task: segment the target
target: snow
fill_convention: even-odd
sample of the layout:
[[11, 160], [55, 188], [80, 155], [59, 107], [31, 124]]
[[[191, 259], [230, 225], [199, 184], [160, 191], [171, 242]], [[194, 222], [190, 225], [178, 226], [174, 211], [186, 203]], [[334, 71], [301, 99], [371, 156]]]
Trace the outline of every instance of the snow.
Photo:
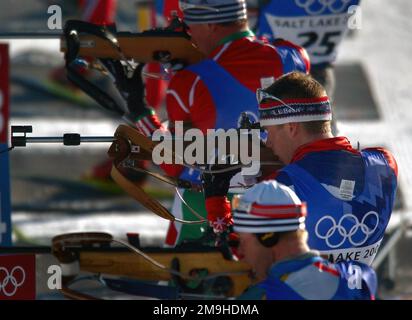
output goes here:
[[60, 40], [56, 39], [37, 39], [33, 40], [29, 39], [1, 39], [1, 43], [8, 43], [10, 47], [10, 55], [11, 59], [25, 52], [30, 51], [34, 51], [41, 50], [41, 51], [55, 55], [59, 55], [63, 60], [63, 53], [60, 53]]
[[30, 235], [31, 240], [45, 245], [49, 245], [49, 240], [56, 235], [61, 234], [81, 231], [82, 232], [107, 232], [111, 234], [116, 238], [123, 239], [126, 232], [131, 231], [140, 235], [142, 245], [161, 245], [164, 241], [169, 222], [151, 213], [134, 212], [117, 212], [107, 213], [103, 215], [79, 214], [75, 215], [69, 214], [64, 214], [52, 212], [36, 215], [32, 213], [21, 212], [17, 212], [12, 214], [12, 221], [22, 234]]
[[[384, 145], [394, 154], [399, 166], [399, 182], [406, 200], [411, 199], [412, 193], [412, 162], [411, 158], [412, 140], [412, 113], [410, 109], [412, 102], [412, 61], [410, 57], [412, 50], [412, 22], [410, 18], [412, 14], [412, 2], [408, 0], [363, 0], [361, 4], [362, 8], [362, 29], [358, 31], [355, 37], [347, 39], [342, 45], [337, 63], [361, 62], [365, 68], [368, 75], [371, 88], [382, 118], [379, 122], [342, 122], [339, 127], [343, 134], [347, 135], [353, 143], [360, 140], [361, 146]], [[406, 201], [407, 210], [411, 207], [412, 203]]]

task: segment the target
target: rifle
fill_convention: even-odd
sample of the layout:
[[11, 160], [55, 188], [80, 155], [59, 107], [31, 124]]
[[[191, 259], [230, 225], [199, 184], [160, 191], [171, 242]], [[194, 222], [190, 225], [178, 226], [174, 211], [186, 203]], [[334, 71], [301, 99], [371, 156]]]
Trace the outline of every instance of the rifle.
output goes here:
[[[62, 137], [28, 137], [26, 133], [32, 133], [32, 126], [12, 126], [11, 131], [11, 149], [18, 147], [25, 147], [27, 143], [62, 143], [67, 146], [77, 146], [83, 143], [111, 143], [108, 153], [109, 157], [113, 160], [113, 165], [111, 173], [112, 178], [123, 190], [149, 210], [161, 217], [168, 220], [188, 224], [201, 224], [207, 222], [204, 218], [190, 207], [180, 195], [183, 204], [199, 219], [194, 221], [187, 221], [178, 219], [155, 199], [149, 196], [140, 186], [128, 179], [124, 172], [123, 168], [142, 171], [159, 180], [175, 187], [179, 196], [178, 188], [190, 189], [194, 191], [200, 191], [202, 186], [196, 185], [189, 181], [159, 174], [146, 170], [137, 167], [137, 160], [151, 160], [153, 151], [158, 143], [143, 135], [136, 129], [126, 125], [120, 125], [113, 136], [103, 137], [83, 137], [76, 133], [66, 134]], [[281, 168], [284, 165], [266, 148], [261, 148], [262, 159], [261, 164], [270, 167], [272, 170]], [[183, 165], [202, 172], [216, 173], [224, 171], [236, 170], [242, 167], [241, 165], [229, 165], [217, 170], [207, 170], [198, 165], [193, 165], [183, 164]], [[173, 158], [180, 157], [174, 150], [165, 150], [165, 152], [170, 152]]]
[[[114, 290], [134, 294], [145, 295], [155, 292], [158, 298], [174, 299], [183, 298], [188, 294], [207, 294], [218, 295], [222, 298], [239, 295], [254, 281], [251, 277], [250, 268], [247, 264], [233, 260], [231, 253], [227, 247], [216, 248], [195, 242], [171, 249], [159, 248], [145, 248], [144, 253], [139, 245], [132, 245], [118, 239], [114, 239], [110, 234], [98, 232], [91, 233], [75, 233], [58, 235], [52, 239], [52, 253], [59, 261], [64, 270], [72, 270], [63, 275], [63, 294], [70, 298], [79, 299], [92, 299], [93, 297], [82, 294], [68, 287], [77, 280], [79, 270], [100, 274], [105, 274], [128, 277], [129, 279], [114, 279], [98, 277], [103, 280], [103, 284]], [[152, 281], [174, 281], [177, 287], [157, 286]], [[119, 244], [125, 248], [110, 246], [111, 242]], [[188, 285], [191, 280], [198, 284], [194, 287]], [[129, 278], [138, 278], [139, 282], [134, 281]], [[79, 267], [73, 268], [74, 264]]]
[[[128, 242], [118, 239], [107, 233], [99, 232], [82, 232], [57, 235], [52, 240], [51, 246], [15, 247], [0, 247], [0, 251], [4, 254], [53, 254], [58, 261], [62, 271], [62, 283], [61, 292], [66, 298], [78, 300], [92, 300], [101, 299], [78, 290], [75, 285], [83, 281], [94, 281], [96, 285], [127, 294], [160, 299], [224, 299], [240, 295], [244, 290], [255, 282], [254, 278], [249, 266], [245, 263], [233, 260], [231, 252], [227, 246], [213, 247], [208, 243], [200, 241], [193, 241], [182, 244], [175, 248], [140, 247], [138, 235], [134, 235]], [[167, 281], [169, 285], [160, 285], [158, 281]]]
[[81, 21], [74, 20], [70, 20], [66, 23], [65, 30], [65, 34], [61, 39], [61, 51], [67, 54], [68, 48], [67, 42], [69, 34], [77, 33], [79, 43], [78, 56], [80, 57], [103, 58], [118, 59], [123, 57], [119, 56], [119, 49], [126, 59], [133, 59], [138, 62], [144, 63], [153, 62], [169, 63], [175, 61], [180, 61], [186, 64], [193, 64], [202, 60], [204, 56], [193, 44], [182, 23], [178, 20], [174, 20], [169, 27], [149, 30], [140, 33], [122, 32], [117, 32], [114, 26], [108, 27], [95, 25]]
[[[130, 58], [140, 63], [155, 62], [166, 64], [183, 66], [197, 62], [203, 59], [203, 54], [198, 51], [191, 42], [185, 25], [176, 17], [169, 27], [151, 30], [136, 34], [125, 32], [118, 33], [115, 26], [101, 26], [77, 20], [70, 20], [66, 22], [61, 40], [61, 49], [65, 54], [66, 67], [68, 79], [93, 99], [105, 109], [124, 117], [124, 109], [118, 105], [115, 99], [85, 77], [84, 73], [80, 72], [79, 64], [93, 67], [107, 75], [107, 70], [100, 60], [108, 58], [119, 60], [127, 66], [129, 72], [134, 72], [135, 66], [131, 63]], [[95, 59], [92, 65], [84, 60], [91, 57]]]
[[200, 220], [194, 221], [188, 221], [175, 218], [171, 212], [162, 205], [155, 199], [151, 197], [138, 185], [127, 178], [124, 174], [122, 168], [129, 168], [135, 170], [142, 171], [159, 180], [177, 188], [182, 188], [191, 189], [199, 191], [199, 188], [188, 181], [162, 175], [136, 167], [136, 160], [150, 160], [152, 151], [156, 144], [133, 128], [125, 125], [120, 125], [113, 136], [101, 137], [83, 137], [76, 133], [64, 134], [63, 137], [28, 137], [27, 134], [32, 132], [32, 126], [12, 126], [11, 131], [11, 146], [10, 150], [16, 147], [24, 147], [29, 143], [62, 143], [66, 146], [77, 146], [83, 143], [112, 143], [108, 152], [109, 156], [113, 161], [113, 165], [111, 175], [114, 181], [127, 193], [149, 210], [161, 217], [168, 220], [189, 224], [199, 224], [207, 222], [202, 217], [194, 212]]

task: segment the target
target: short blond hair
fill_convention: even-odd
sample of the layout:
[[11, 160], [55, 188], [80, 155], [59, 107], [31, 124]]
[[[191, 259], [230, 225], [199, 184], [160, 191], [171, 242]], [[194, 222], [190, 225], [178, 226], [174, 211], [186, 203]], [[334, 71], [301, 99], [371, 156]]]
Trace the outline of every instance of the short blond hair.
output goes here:
[[302, 122], [300, 123], [304, 129], [307, 133], [316, 135], [317, 134], [326, 134], [331, 132], [332, 131], [331, 126], [331, 121], [327, 120], [323, 120], [325, 121], [316, 121]]

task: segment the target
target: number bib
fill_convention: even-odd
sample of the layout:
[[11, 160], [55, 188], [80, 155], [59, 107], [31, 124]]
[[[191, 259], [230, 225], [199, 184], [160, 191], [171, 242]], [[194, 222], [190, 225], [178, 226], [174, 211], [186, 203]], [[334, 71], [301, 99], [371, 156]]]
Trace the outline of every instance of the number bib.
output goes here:
[[264, 36], [272, 40], [276, 38], [282, 38], [292, 42], [305, 48], [310, 56], [311, 62], [314, 65], [324, 63], [332, 63], [336, 59], [338, 47], [348, 30], [348, 24], [351, 14], [350, 6], [359, 4], [359, 0], [355, 0], [315, 1], [291, 0], [281, 6], [279, 1], [274, 0], [266, 7], [262, 9], [259, 21], [259, 35]]

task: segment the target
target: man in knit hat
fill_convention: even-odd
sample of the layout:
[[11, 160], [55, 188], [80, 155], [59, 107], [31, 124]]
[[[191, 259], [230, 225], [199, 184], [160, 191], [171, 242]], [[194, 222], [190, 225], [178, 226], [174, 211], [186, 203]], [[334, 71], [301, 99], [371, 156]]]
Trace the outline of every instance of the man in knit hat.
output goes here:
[[[174, 125], [176, 121], [181, 121], [193, 128], [200, 129], [205, 135], [208, 129], [225, 129], [238, 128], [241, 121], [241, 113], [246, 112], [257, 121], [258, 115], [258, 105], [255, 97], [256, 89], [266, 87], [283, 74], [296, 70], [308, 73], [310, 64], [305, 50], [288, 42], [283, 42], [277, 48], [257, 39], [248, 26], [246, 0], [186, 0], [180, 2], [184, 21], [188, 26], [192, 41], [207, 58], [178, 72], [172, 77], [167, 91], [166, 102], [170, 132], [175, 133]], [[208, 189], [206, 193], [206, 206], [203, 193], [181, 190], [184, 200], [196, 211], [208, 219], [215, 230], [223, 230], [230, 224], [230, 204], [219, 194], [217, 189], [212, 190]], [[155, 112], [141, 100], [129, 102], [134, 106], [129, 110], [135, 110], [132, 119], [140, 131], [148, 136], [162, 127]], [[172, 221], [166, 239], [166, 244], [172, 246], [179, 244], [184, 239], [195, 239], [203, 236], [204, 225], [183, 225]], [[160, 167], [170, 176], [178, 177], [200, 185], [200, 172], [177, 165], [165, 164]], [[172, 213], [178, 218], [188, 220], [197, 219], [176, 195]], [[229, 213], [225, 216], [220, 215], [227, 209]], [[132, 98], [137, 95], [129, 94]]]
[[259, 282], [244, 293], [239, 299], [298, 300], [329, 300], [358, 299], [367, 300], [374, 299], [376, 292], [376, 275], [373, 269], [362, 263], [352, 262], [331, 263], [320, 257], [319, 253], [310, 249], [307, 243], [308, 234], [305, 230], [306, 204], [301, 202], [298, 197], [290, 188], [273, 180], [259, 183], [246, 191], [243, 195], [235, 197], [232, 204], [234, 223], [234, 230], [239, 233], [240, 239], [239, 254], [244, 261], [251, 265]]

